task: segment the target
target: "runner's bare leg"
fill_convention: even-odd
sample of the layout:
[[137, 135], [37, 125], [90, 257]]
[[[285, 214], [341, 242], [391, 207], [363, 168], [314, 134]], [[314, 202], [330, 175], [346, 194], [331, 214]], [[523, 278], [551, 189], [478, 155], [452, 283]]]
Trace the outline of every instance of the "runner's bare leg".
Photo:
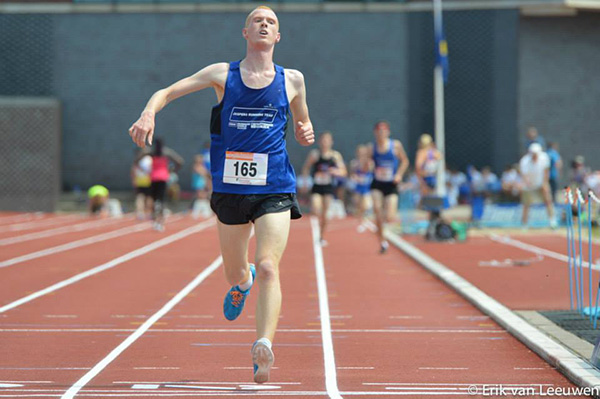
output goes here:
[[248, 260], [248, 245], [252, 227], [251, 223], [236, 225], [228, 225], [224, 224], [219, 221], [218, 226], [220, 246], [223, 259], [224, 270], [226, 278], [229, 284], [233, 286], [246, 282], [250, 275]]
[[255, 229], [257, 246], [255, 258], [257, 274], [256, 279], [259, 288], [256, 315], [257, 339], [267, 338], [272, 342], [275, 334], [280, 312], [282, 299], [279, 274], [279, 264], [287, 243], [290, 226], [290, 210], [284, 212], [267, 214], [255, 220]]

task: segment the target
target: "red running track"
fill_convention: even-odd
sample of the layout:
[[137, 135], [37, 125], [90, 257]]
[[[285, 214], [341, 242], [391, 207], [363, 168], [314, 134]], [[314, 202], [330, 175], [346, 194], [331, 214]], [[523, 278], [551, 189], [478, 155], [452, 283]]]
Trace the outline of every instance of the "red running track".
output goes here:
[[[509, 308], [516, 310], [554, 310], [570, 308], [569, 269], [566, 259], [567, 249], [566, 238], [551, 234], [536, 234], [510, 235], [510, 242], [517, 245], [526, 244], [527, 248], [520, 248], [502, 241], [505, 236], [487, 237], [470, 237], [466, 242], [444, 243], [427, 242], [420, 236], [403, 237], [436, 260], [442, 263]], [[584, 261], [583, 273], [584, 277], [584, 305], [588, 307], [589, 270], [586, 266], [587, 257], [587, 245], [584, 245], [583, 257]], [[502, 263], [505, 259], [530, 262], [524, 266], [506, 265], [492, 266], [491, 261]], [[598, 285], [599, 274], [598, 270], [593, 270], [592, 275], [594, 291]], [[550, 251], [536, 260], [536, 249]], [[594, 253], [599, 254], [600, 249], [593, 245]], [[591, 298], [596, 298], [594, 292]]]
[[[229, 323], [221, 315], [222, 298], [228, 288], [215, 260], [219, 257], [216, 229], [213, 225], [123, 263], [0, 314], [0, 397], [62, 397], [85, 375], [91, 376], [75, 397], [126, 398], [243, 396], [298, 397], [467, 397], [469, 385], [481, 391], [486, 384], [503, 384], [504, 389], [529, 389], [537, 393], [540, 386], [574, 388], [570, 382], [466, 301], [395, 249], [383, 256], [377, 254], [377, 241], [371, 233], [358, 234], [353, 220], [332, 221], [327, 247], [323, 248], [324, 282], [317, 277], [318, 252], [314, 251], [310, 221], [306, 217], [293, 223], [288, 248], [280, 266], [284, 303], [274, 348], [276, 359], [271, 381], [263, 387], [252, 383], [250, 347], [254, 339], [254, 309], [257, 294], [251, 295], [241, 318]], [[163, 235], [146, 230], [121, 240], [123, 246], [108, 254], [115, 242], [76, 249], [102, 261], [197, 225], [187, 218], [172, 224]], [[42, 276], [44, 268], [64, 264], [64, 276], [86, 269], [68, 251], [48, 257], [46, 265], [15, 266], [35, 288], [57, 280]], [[202, 281], [186, 295], [177, 294], [211, 264]], [[174, 304], [146, 331], [139, 329], [168, 303]], [[18, 292], [2, 294], [2, 303], [17, 300]], [[101, 364], [115, 348], [122, 348], [110, 362]], [[328, 303], [330, 318], [322, 318], [323, 304]], [[0, 280], [7, 276], [11, 268], [0, 269]], [[331, 352], [323, 345], [329, 338], [333, 344]], [[130, 339], [137, 330], [139, 338]]]

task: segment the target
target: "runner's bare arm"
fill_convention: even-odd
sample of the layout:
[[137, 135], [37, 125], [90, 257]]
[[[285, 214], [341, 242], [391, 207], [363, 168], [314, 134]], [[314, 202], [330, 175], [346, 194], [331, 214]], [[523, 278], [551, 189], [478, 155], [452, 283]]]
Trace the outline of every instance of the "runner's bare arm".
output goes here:
[[426, 155], [425, 151], [424, 151], [420, 149], [417, 152], [415, 162], [415, 172], [417, 176], [421, 179], [423, 176], [423, 165], [425, 161]]
[[308, 107], [306, 101], [306, 92], [304, 80], [304, 77], [301, 72], [291, 69], [285, 69], [286, 82], [286, 86], [290, 102], [290, 106], [293, 117], [295, 134], [296, 139], [301, 145], [306, 146], [313, 144], [315, 140], [313, 127], [309, 116]]
[[348, 173], [343, 157], [338, 151], [334, 151], [334, 159], [336, 163], [336, 169], [337, 169], [334, 174], [339, 177], [345, 177], [349, 174]]
[[309, 176], [311, 167], [312, 167], [317, 160], [318, 158], [318, 150], [312, 150], [309, 154], [306, 160], [302, 169], [302, 176], [307, 177]]
[[395, 149], [396, 155], [400, 160], [401, 164], [396, 174], [394, 179], [395, 183], [400, 183], [409, 165], [409, 160], [403, 147], [400, 141], [394, 140]]
[[152, 95], [140, 117], [129, 129], [129, 134], [134, 142], [140, 147], [145, 147], [147, 139], [151, 146], [153, 137], [155, 124], [155, 114], [159, 112], [170, 102], [178, 98], [186, 95], [209, 87], [213, 87], [219, 100], [221, 99], [229, 67], [227, 63], [217, 63], [208, 66], [193, 75], [186, 78], [182, 79], [168, 87], [160, 90]]

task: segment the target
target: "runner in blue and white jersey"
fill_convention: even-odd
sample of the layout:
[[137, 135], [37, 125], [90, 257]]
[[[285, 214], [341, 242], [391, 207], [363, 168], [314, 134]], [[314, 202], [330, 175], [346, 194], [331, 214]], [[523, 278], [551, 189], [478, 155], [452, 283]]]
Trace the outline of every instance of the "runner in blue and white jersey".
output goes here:
[[[285, 130], [288, 124], [288, 110], [292, 113], [295, 138], [302, 146], [314, 143], [314, 134], [307, 107], [304, 77], [299, 71], [281, 67], [273, 63], [274, 46], [280, 41], [279, 22], [275, 13], [268, 7], [260, 6], [249, 13], [242, 32], [247, 44], [246, 55], [243, 60], [229, 63], [216, 63], [155, 93], [138, 119], [128, 131], [136, 145], [144, 147], [146, 142], [152, 144], [156, 114], [170, 102], [187, 94], [211, 87], [215, 90], [218, 103], [212, 110], [211, 127], [211, 171], [213, 186], [211, 206], [217, 216], [220, 241], [226, 278], [232, 286], [224, 299], [224, 315], [229, 320], [235, 320], [242, 311], [244, 302], [255, 279], [259, 287], [256, 317], [257, 340], [252, 347], [255, 382], [262, 383], [268, 381], [274, 357], [271, 347], [278, 321], [281, 305], [281, 294], [278, 268], [289, 236], [290, 220], [301, 217], [296, 198], [296, 178], [285, 147]], [[254, 223], [256, 241], [255, 264], [248, 264], [248, 243]]]
[[374, 129], [375, 143], [370, 145], [369, 151], [375, 163], [374, 178], [371, 184], [371, 192], [377, 228], [377, 234], [380, 244], [380, 253], [385, 253], [389, 247], [389, 243], [384, 239], [383, 234], [384, 223], [394, 222], [396, 219], [398, 204], [398, 193], [397, 186], [402, 180], [404, 174], [409, 165], [409, 161], [402, 144], [399, 140], [390, 139], [390, 126], [388, 122], [384, 121], [380, 121], [375, 124]]

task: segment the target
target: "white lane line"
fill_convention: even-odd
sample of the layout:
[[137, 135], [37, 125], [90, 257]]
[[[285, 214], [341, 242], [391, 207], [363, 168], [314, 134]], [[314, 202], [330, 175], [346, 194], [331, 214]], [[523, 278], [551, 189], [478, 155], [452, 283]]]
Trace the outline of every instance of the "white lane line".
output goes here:
[[[217, 397], [230, 396], [240, 397], [257, 396], [273, 396], [277, 397], [286, 396], [300, 397], [327, 396], [327, 392], [321, 391], [265, 391], [253, 392], [246, 390], [240, 390], [238, 391], [201, 391], [201, 397], [206, 397], [213, 396]], [[141, 390], [130, 393], [97, 393], [85, 391], [77, 395], [80, 397], [97, 397], [101, 398], [116, 397], [123, 397], [128, 398], [139, 397], [143, 398], [156, 397], [200, 397], [200, 392], [191, 392], [187, 393], [159, 391], [147, 390], [143, 392]], [[418, 391], [405, 392], [401, 391], [369, 391], [365, 392], [340, 392], [345, 396], [418, 396], [433, 396], [452, 395], [473, 396], [466, 391], [462, 392]], [[47, 397], [59, 397], [59, 394], [45, 393], [40, 394], [34, 394], [18, 395], [14, 394], [4, 395], [0, 395], [0, 397], [20, 398]]]
[[91, 368], [89, 367], [0, 367], [0, 370], [23, 370], [21, 371], [30, 370], [83, 370], [87, 370]]
[[[224, 391], [202, 391], [200, 396], [200, 392], [178, 393], [155, 393], [151, 389], [141, 393], [124, 393], [120, 394], [116, 393], [87, 393], [87, 391], [78, 394], [78, 397], [97, 397], [101, 398], [116, 397], [132, 398], [136, 397], [146, 398], [153, 397], [203, 397], [214, 396], [218, 397], [227, 396], [243, 397], [254, 396], [295, 396], [299, 397], [318, 396], [327, 396], [326, 392], [316, 391], [271, 391], [254, 392], [243, 390], [234, 392]], [[32, 394], [18, 395], [14, 394], [4, 395], [0, 395], [0, 397], [17, 398], [26, 398], [30, 399], [34, 397], [60, 397], [60, 394], [43, 393], [41, 394]], [[390, 392], [368, 393], [353, 392], [346, 395], [402, 395], [403, 393]]]
[[0, 239], [0, 246], [5, 246], [47, 237], [60, 235], [67, 233], [84, 231], [85, 230], [103, 227], [120, 222], [132, 220], [134, 216], [130, 215], [124, 217], [93, 221], [88, 221], [78, 224], [60, 227], [33, 233], [26, 234]]
[[74, 219], [83, 219], [84, 215], [78, 214], [76, 215], [63, 215], [39, 221], [0, 226], [0, 232], [15, 231], [19, 231], [28, 230], [36, 228], [42, 228], [62, 223], [67, 223]]
[[124, 351], [146, 332], [155, 323], [166, 314], [207, 278], [211, 274], [222, 264], [222, 257], [220, 256], [215, 260], [185, 287], [179, 292], [157, 312], [154, 314], [145, 322], [132, 334], [109, 354], [97, 364], [87, 373], [68, 389], [61, 398], [64, 399], [71, 399], [96, 376]]
[[135, 367], [132, 369], [137, 370], [178, 370], [181, 368], [179, 367]]
[[342, 398], [338, 390], [337, 381], [335, 359], [332, 340], [331, 325], [324, 263], [322, 250], [320, 242], [319, 224], [316, 217], [311, 216], [310, 220], [313, 242], [313, 246], [315, 258], [315, 265], [317, 280], [319, 303], [321, 330], [325, 368], [326, 384], [326, 389], [330, 398]]
[[[489, 330], [485, 329], [477, 330], [444, 330], [408, 329], [332, 329], [332, 333], [356, 333], [360, 334], [369, 333], [416, 334], [433, 333], [450, 334], [448, 333], [475, 334], [481, 333], [486, 334], [507, 334], [507, 330]], [[91, 333], [104, 332], [108, 333], [121, 332], [130, 332], [135, 330], [131, 329], [87, 328], [72, 328], [68, 329], [60, 328], [44, 328], [30, 329], [20, 328], [0, 329], [0, 333], [16, 333], [25, 332], [32, 333], [36, 332], [43, 333], [55, 333], [59, 332], [68, 333]], [[159, 328], [150, 330], [154, 333], [252, 333], [256, 331], [255, 329], [237, 329], [215, 328], [209, 329], [195, 328], [197, 329], [189, 328], [174, 329]], [[321, 332], [321, 329], [278, 329], [277, 332], [286, 333], [314, 333]]]
[[[246, 366], [235, 367], [231, 366], [233, 367], [223, 367], [223, 369], [230, 370], [253, 370], [253, 368], [252, 366], [244, 367]], [[278, 367], [272, 367], [273, 370], [278, 369]]]
[[547, 370], [554, 369], [551, 367], [530, 367], [524, 368], [514, 367], [514, 370]]
[[337, 367], [338, 370], [371, 370], [375, 369], [375, 367]]
[[391, 390], [407, 390], [405, 391], [420, 390], [447, 391], [460, 391], [469, 389], [466, 387], [463, 388], [451, 387], [387, 387], [384, 389]]
[[20, 299], [0, 307], [0, 314], [29, 302], [37, 298], [48, 294], [75, 283], [86, 278], [107, 270], [137, 257], [141, 256], [154, 250], [167, 245], [203, 230], [215, 224], [214, 218], [181, 231], [149, 244], [143, 247], [128, 253], [108, 262], [76, 275], [39, 291], [33, 293]]
[[568, 378], [572, 381], [576, 381], [577, 385], [592, 388], [600, 385], [600, 372], [583, 359], [577, 356], [520, 317], [511, 310], [482, 291], [453, 271], [414, 246], [410, 244], [397, 235], [389, 233], [385, 236], [397, 247], [418, 263], [461, 295], [481, 311], [489, 316], [502, 327], [506, 329], [521, 342], [547, 362], [558, 369]]
[[45, 216], [42, 212], [38, 212], [34, 214], [29, 213], [13, 215], [0, 216], [0, 224], [4, 225], [12, 223], [16, 223], [20, 222], [40, 219]]
[[[24, 255], [0, 262], [0, 268], [8, 267], [17, 264], [42, 257], [66, 251], [84, 246], [93, 244], [108, 240], [129, 234], [139, 232], [150, 228], [151, 224], [147, 222], [137, 224], [113, 231], [74, 241]], [[181, 214], [170, 219], [169, 223], [183, 218]]]
[[419, 367], [419, 370], [467, 370], [470, 368], [460, 367]]
[[524, 383], [526, 384], [510, 383], [495, 382], [485, 383], [420, 383], [409, 383], [387, 382], [380, 383], [362, 383], [362, 385], [373, 386], [460, 386], [468, 387], [471, 386], [475, 386], [479, 387], [484, 386], [517, 386], [521, 387], [538, 386], [553, 386], [553, 384], [532, 384]]
[[[161, 385], [170, 384], [188, 384], [197, 385], [201, 384], [224, 385], [248, 385], [247, 381], [243, 382], [227, 381], [229, 382], [219, 381], [188, 381], [184, 382], [180, 381], [113, 381], [112, 384], [157, 384]], [[301, 382], [269, 382], [270, 384], [281, 385], [301, 385]]]
[[134, 384], [132, 387], [132, 389], [136, 390], [137, 389], [157, 389], [161, 386], [160, 385], [154, 384]]
[[[507, 236], [502, 236], [494, 234], [490, 234], [490, 239], [494, 241], [540, 255], [542, 255], [562, 261], [566, 263], [569, 263], [569, 258], [565, 255], [542, 248], [511, 238]], [[592, 270], [600, 270], [600, 265], [596, 264], [592, 264]], [[582, 265], [584, 268], [588, 268], [588, 263], [583, 261]]]
[[211, 386], [189, 385], [165, 385], [166, 388], [184, 388], [188, 389], [207, 390], [226, 390], [233, 391], [237, 390], [237, 387], [229, 387], [223, 386], [217, 387]]

